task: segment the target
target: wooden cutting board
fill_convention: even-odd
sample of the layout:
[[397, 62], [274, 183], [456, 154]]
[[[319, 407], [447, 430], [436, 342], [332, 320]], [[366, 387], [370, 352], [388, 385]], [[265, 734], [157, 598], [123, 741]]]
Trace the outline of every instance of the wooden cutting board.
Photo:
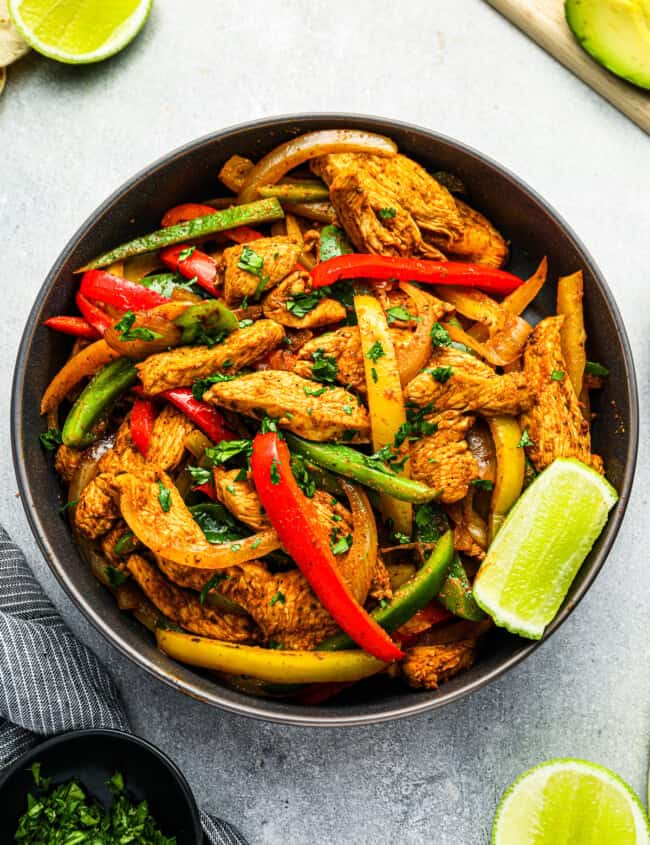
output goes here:
[[650, 92], [636, 87], [619, 78], [602, 67], [579, 46], [565, 20], [563, 0], [486, 0], [491, 5], [548, 52], [650, 135]]

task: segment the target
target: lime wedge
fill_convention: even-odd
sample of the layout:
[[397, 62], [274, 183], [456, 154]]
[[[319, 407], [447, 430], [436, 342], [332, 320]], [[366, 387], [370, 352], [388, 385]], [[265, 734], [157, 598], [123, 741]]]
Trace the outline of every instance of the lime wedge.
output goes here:
[[8, 5], [11, 18], [24, 39], [37, 51], [48, 57], [64, 63], [92, 63], [108, 58], [123, 49], [139, 32], [147, 19], [153, 0], [9, 0]]
[[522, 774], [505, 792], [498, 807], [492, 831], [492, 845], [648, 845], [650, 841], [650, 825], [638, 797], [624, 781], [608, 769], [586, 761], [571, 759], [556, 759], [539, 765]]
[[473, 588], [477, 603], [498, 625], [530, 639], [540, 639], [545, 627], [555, 616], [577, 572], [605, 524], [609, 511], [618, 499], [616, 491], [600, 474], [575, 459], [557, 459], [535, 479], [513, 507], [491, 545], [476, 577]]

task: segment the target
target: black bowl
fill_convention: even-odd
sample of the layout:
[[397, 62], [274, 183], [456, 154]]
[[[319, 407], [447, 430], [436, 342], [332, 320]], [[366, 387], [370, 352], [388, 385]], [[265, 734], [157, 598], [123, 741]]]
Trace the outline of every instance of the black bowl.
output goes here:
[[41, 762], [41, 775], [52, 778], [53, 786], [78, 778], [89, 794], [106, 806], [111, 804], [112, 795], [106, 781], [117, 771], [123, 775], [128, 796], [136, 803], [146, 800], [160, 830], [167, 836], [176, 836], [177, 845], [202, 845], [203, 838], [198, 809], [187, 781], [173, 762], [157, 748], [140, 738], [120, 731], [92, 729], [71, 732], [53, 737], [20, 757], [0, 778], [0, 842], [13, 842], [19, 820], [26, 810], [28, 793], [34, 791], [34, 783], [30, 768], [34, 762]]
[[[595, 400], [594, 449], [603, 456], [610, 479], [621, 495], [602, 533], [575, 580], [560, 612], [545, 634], [545, 638], [557, 630], [589, 588], [605, 560], [621, 524], [633, 480], [638, 440], [638, 406], [634, 369], [626, 333], [614, 299], [591, 257], [568, 227], [540, 197], [508, 171], [466, 146], [417, 127], [385, 119], [333, 114], [274, 118], [220, 131], [177, 150], [136, 175], [98, 208], [69, 242], [51, 270], [34, 304], [19, 350], [13, 388], [13, 454], [22, 499], [32, 530], [55, 575], [73, 600], [111, 642], [147, 671], [198, 699], [244, 715], [303, 725], [341, 725], [377, 722], [440, 707], [488, 683], [531, 653], [539, 645], [497, 630], [485, 639], [477, 664], [436, 691], [413, 692], [384, 680], [355, 685], [348, 695], [327, 706], [305, 707], [283, 701], [256, 698], [232, 690], [208, 675], [175, 662], [159, 652], [148, 630], [119, 611], [112, 596], [98, 584], [81, 558], [56, 507], [62, 491], [48, 456], [38, 447], [38, 435], [45, 427], [39, 415], [40, 395], [69, 352], [69, 340], [42, 327], [43, 319], [73, 310], [75, 283], [71, 272], [111, 246], [158, 227], [163, 211], [177, 203], [211, 197], [219, 190], [216, 175], [224, 161], [235, 152], [257, 158], [286, 139], [317, 128], [345, 127], [362, 128], [392, 136], [401, 150], [432, 170], [450, 170], [468, 186], [470, 203], [486, 214], [513, 244], [509, 269], [523, 276], [532, 272], [543, 255], [549, 256], [550, 278], [582, 268], [585, 280], [585, 305], [590, 357], [606, 363], [612, 375]], [[540, 298], [540, 311], [531, 318], [554, 312], [555, 285], [548, 285]]]

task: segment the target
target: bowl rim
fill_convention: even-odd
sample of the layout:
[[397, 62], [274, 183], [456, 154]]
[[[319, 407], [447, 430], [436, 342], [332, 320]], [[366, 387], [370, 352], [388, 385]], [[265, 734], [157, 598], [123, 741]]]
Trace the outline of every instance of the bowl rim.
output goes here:
[[[198, 700], [239, 715], [271, 722], [306, 727], [338, 727], [374, 724], [415, 715], [437, 709], [462, 698], [489, 684], [521, 662], [557, 631], [587, 593], [607, 559], [619, 531], [629, 501], [636, 467], [639, 436], [639, 407], [637, 381], [631, 347], [619, 308], [607, 283], [591, 254], [569, 224], [541, 195], [518, 176], [495, 160], [461, 141], [418, 125], [375, 115], [343, 112], [307, 112], [277, 115], [236, 124], [205, 134], [174, 149], [143, 168], [124, 182], [89, 215], [67, 242], [49, 271], [30, 310], [18, 349], [12, 385], [10, 420], [12, 455], [20, 495], [30, 529], [51, 570], [68, 596], [101, 635], [119, 651], [154, 677]], [[68, 575], [51, 545], [36, 510], [28, 506], [30, 481], [20, 439], [29, 335], [34, 331], [36, 318], [64, 263], [86, 236], [87, 232], [118, 200], [141, 180], [152, 177], [156, 172], [201, 147], [247, 130], [258, 131], [289, 123], [317, 128], [318, 122], [331, 123], [336, 120], [390, 135], [391, 128], [413, 133], [450, 146], [479, 161], [524, 193], [559, 225], [573, 243], [600, 288], [622, 348], [630, 411], [627, 452], [617, 506], [606, 525], [607, 537], [571, 602], [563, 607], [539, 640], [526, 642], [496, 667], [458, 689], [444, 690], [432, 700], [419, 700], [415, 693], [412, 702], [376, 712], [342, 714], [315, 707], [285, 711], [265, 706], [273, 700], [247, 698], [246, 703], [224, 698], [217, 689], [209, 693], [197, 683], [177, 677], [152, 664], [142, 653], [122, 640], [91, 607]]]
[[101, 736], [136, 745], [158, 759], [170, 773], [191, 814], [193, 830], [197, 845], [201, 845], [204, 841], [198, 806], [188, 781], [176, 763], [164, 752], [148, 740], [130, 732], [112, 728], [89, 728], [67, 731], [47, 738], [22, 754], [0, 774], [0, 798], [4, 788], [18, 771], [23, 770], [52, 748], [72, 742], [81, 741], [87, 738]]

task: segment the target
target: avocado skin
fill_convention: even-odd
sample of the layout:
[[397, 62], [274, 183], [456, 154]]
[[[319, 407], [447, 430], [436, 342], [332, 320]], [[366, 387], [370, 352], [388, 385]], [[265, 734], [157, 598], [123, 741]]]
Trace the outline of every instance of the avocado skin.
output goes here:
[[650, 0], [565, 0], [565, 14], [568, 25], [581, 46], [595, 59], [613, 73], [642, 88], [650, 89]]

